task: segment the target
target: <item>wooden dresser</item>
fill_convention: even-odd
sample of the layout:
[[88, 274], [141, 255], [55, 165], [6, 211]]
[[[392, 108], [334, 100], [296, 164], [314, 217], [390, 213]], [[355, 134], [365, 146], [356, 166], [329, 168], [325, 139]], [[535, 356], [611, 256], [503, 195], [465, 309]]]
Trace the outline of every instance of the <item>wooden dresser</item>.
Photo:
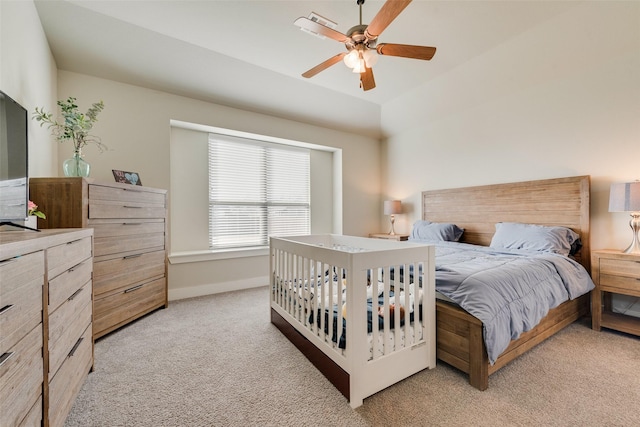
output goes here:
[[61, 178], [31, 178], [30, 183], [30, 198], [47, 216], [47, 220], [38, 219], [38, 228], [82, 227], [94, 229], [94, 245], [93, 284], [94, 304], [93, 339], [98, 338], [156, 309], [167, 306], [167, 191], [129, 184], [97, 182], [91, 179], [75, 177]]
[[62, 426], [87, 375], [93, 366], [92, 311], [92, 271], [93, 230], [47, 230], [42, 232], [22, 231], [0, 231], [0, 426]]

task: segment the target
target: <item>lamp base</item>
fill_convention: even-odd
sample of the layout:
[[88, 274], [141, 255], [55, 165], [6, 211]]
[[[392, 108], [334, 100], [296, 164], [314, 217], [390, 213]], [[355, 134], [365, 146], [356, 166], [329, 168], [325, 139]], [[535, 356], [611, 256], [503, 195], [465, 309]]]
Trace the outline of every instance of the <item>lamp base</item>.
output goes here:
[[623, 253], [632, 254], [640, 254], [640, 240], [638, 236], [640, 229], [640, 213], [635, 213], [631, 214], [632, 218], [629, 223], [630, 226], [633, 231], [633, 239], [631, 244], [628, 248], [623, 251]]
[[391, 216], [390, 214], [390, 219], [391, 227], [390, 232], [388, 234], [393, 236], [394, 235], [396, 234], [394, 230], [394, 226], [395, 218], [393, 214]]

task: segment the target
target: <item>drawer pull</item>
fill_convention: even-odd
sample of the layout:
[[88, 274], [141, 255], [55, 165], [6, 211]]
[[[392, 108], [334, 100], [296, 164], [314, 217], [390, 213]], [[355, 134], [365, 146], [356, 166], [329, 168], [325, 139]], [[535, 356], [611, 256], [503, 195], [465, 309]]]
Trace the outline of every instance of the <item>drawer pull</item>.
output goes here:
[[12, 357], [14, 353], [12, 352], [6, 352], [0, 356], [0, 366], [1, 366], [8, 360]]
[[127, 208], [135, 208], [133, 209], [143, 208], [140, 206], [133, 206], [125, 205], [122, 207]]
[[81, 288], [79, 289], [71, 295], [68, 299], [68, 301], [72, 301], [84, 288]]
[[122, 223], [123, 226], [136, 225], [142, 225], [142, 223]]
[[16, 261], [20, 257], [15, 257], [11, 258], [0, 261], [0, 266], [8, 265], [9, 264]]
[[124, 293], [127, 293], [132, 292], [138, 289], [139, 289], [144, 286], [144, 284], [140, 284], [140, 285], [135, 286], [125, 290]]
[[12, 308], [15, 306], [12, 304], [10, 304], [5, 306], [0, 309], [0, 315], [1, 315], [7, 312]]
[[69, 351], [68, 357], [73, 357], [74, 354], [77, 350], [79, 346], [84, 339], [83, 337], [82, 337], [78, 339], [78, 340], [74, 345], [70, 352]]
[[82, 239], [75, 239], [77, 240], [73, 240], [66, 243], [68, 245], [74, 244], [78, 242], [82, 241]]
[[129, 259], [136, 258], [142, 256], [142, 254], [134, 254], [132, 255], [124, 256], [123, 259]]

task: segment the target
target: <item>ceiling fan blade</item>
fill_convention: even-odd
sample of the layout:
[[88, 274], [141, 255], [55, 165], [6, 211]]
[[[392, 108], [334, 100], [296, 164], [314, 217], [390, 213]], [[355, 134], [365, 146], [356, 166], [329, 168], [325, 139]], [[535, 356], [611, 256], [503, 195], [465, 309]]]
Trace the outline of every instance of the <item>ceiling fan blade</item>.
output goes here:
[[411, 0], [387, 0], [380, 10], [370, 23], [365, 31], [365, 36], [369, 39], [376, 39], [386, 28], [411, 2]]
[[436, 47], [416, 46], [412, 45], [396, 44], [382, 43], [377, 45], [376, 50], [380, 55], [386, 55], [425, 60], [429, 60], [436, 54]]
[[322, 35], [343, 43], [350, 39], [344, 34], [304, 17], [301, 17], [295, 20], [293, 24], [299, 27]]
[[314, 76], [320, 72], [341, 61], [342, 58], [348, 53], [344, 52], [334, 56], [314, 67], [302, 74], [302, 77], [309, 78]]
[[366, 91], [372, 89], [376, 87], [372, 69], [367, 67], [365, 67], [365, 71], [364, 72], [360, 74], [361, 86], [364, 91]]

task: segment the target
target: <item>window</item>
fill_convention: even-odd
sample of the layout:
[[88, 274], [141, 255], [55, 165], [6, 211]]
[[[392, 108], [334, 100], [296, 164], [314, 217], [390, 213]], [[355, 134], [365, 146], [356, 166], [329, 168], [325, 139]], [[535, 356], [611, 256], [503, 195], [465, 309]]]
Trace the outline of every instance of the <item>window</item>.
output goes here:
[[268, 236], [302, 235], [310, 233], [310, 150], [211, 133], [209, 137], [209, 248], [216, 249], [269, 246]]

